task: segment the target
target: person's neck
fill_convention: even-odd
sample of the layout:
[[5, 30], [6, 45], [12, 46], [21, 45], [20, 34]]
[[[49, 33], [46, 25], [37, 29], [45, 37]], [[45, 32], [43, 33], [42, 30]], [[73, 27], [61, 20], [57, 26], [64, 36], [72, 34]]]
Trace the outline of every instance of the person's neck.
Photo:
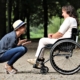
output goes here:
[[71, 16], [67, 15], [64, 19], [68, 18], [69, 17]]
[[17, 38], [21, 36], [21, 35], [20, 31], [16, 31], [16, 34]]

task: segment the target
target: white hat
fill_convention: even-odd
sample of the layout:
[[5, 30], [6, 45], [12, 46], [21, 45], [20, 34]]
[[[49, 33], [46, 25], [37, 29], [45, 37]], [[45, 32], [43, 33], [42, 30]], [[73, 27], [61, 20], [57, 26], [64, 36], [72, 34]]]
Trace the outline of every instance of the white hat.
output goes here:
[[21, 20], [17, 20], [13, 23], [13, 27], [15, 31], [16, 30], [26, 24], [26, 22], [24, 22]]

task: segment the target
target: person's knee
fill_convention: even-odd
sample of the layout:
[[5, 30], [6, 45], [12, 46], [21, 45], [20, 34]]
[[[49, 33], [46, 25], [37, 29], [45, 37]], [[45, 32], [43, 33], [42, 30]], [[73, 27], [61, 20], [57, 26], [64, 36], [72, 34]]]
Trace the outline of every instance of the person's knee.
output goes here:
[[45, 38], [41, 38], [39, 41], [39, 43], [43, 43], [44, 39]]
[[27, 48], [24, 46], [22, 46], [21, 49], [22, 52], [25, 53], [27, 52]]
[[28, 50], [27, 47], [23, 46], [24, 48], [25, 54]]

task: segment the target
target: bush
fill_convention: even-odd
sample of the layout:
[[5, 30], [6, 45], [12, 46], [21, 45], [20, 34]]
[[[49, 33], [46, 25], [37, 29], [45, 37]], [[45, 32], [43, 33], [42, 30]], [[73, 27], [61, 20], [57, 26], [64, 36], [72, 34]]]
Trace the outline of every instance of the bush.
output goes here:
[[63, 20], [63, 19], [58, 18], [60, 17], [53, 16], [52, 19], [49, 20], [48, 31], [48, 33], [53, 33], [57, 32]]
[[[52, 19], [49, 20], [48, 29], [48, 33], [53, 33], [57, 32], [58, 28], [59, 29], [61, 22], [62, 24], [63, 19], [58, 18], [60, 17], [54, 16], [53, 15]], [[44, 36], [44, 33], [43, 24], [41, 24], [37, 27], [33, 26], [33, 28], [31, 25], [30, 30], [30, 38], [40, 38]]]

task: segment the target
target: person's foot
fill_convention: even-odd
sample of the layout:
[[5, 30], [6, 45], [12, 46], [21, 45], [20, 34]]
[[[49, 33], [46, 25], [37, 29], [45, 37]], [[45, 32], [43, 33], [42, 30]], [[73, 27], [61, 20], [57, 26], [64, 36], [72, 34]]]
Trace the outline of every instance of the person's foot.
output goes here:
[[44, 62], [45, 59], [43, 58], [39, 59], [35, 60], [37, 59], [29, 59], [26, 61], [33, 65], [33, 68], [40, 69], [41, 68], [41, 64], [38, 62]]
[[[27, 63], [28, 62], [33, 65], [36, 64], [36, 59], [27, 59]], [[41, 59], [37, 59], [37, 61], [44, 61], [46, 59], [42, 58]], [[38, 62], [37, 64], [39, 64]]]
[[13, 66], [9, 66], [7, 63], [5, 66], [6, 73], [9, 74], [16, 74], [18, 72], [16, 70], [11, 67]]
[[27, 59], [27, 62], [33, 65], [36, 64], [36, 59]]
[[10, 66], [13, 67], [11, 68], [17, 71], [18, 73], [18, 71], [14, 66]]
[[36, 59], [29, 59], [26, 61], [33, 65], [33, 68], [40, 69], [41, 67], [41, 63], [40, 65], [38, 61], [36, 64]]

